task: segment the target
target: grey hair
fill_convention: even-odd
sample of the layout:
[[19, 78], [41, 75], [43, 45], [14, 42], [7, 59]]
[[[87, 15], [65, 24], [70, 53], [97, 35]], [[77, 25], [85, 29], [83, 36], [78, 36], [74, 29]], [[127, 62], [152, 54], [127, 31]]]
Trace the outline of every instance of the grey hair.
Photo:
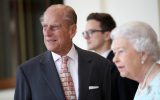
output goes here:
[[[63, 12], [60, 13], [64, 13], [65, 17], [64, 19], [68, 20], [72, 23], [70, 24], [77, 24], [77, 15], [73, 8], [71, 6], [60, 4], [56, 4], [52, 5], [45, 10], [50, 9], [64, 9]], [[44, 18], [44, 13], [45, 13], [44, 11], [43, 15], [40, 16], [40, 22], [43, 22]], [[53, 11], [53, 13], [54, 13], [54, 12]]]
[[158, 61], [160, 57], [160, 48], [159, 46], [156, 32], [153, 30], [151, 26], [143, 22], [137, 21], [133, 21], [135, 22], [130, 22], [116, 28], [111, 32], [111, 39], [113, 40], [118, 37], [127, 38], [131, 43], [137, 52], [144, 52], [148, 54], [151, 58], [154, 61]]

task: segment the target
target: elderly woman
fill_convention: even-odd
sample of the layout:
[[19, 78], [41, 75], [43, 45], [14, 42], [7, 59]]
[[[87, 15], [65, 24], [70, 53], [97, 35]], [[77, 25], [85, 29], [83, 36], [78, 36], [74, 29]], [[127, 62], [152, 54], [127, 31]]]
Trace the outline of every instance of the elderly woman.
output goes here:
[[160, 56], [160, 49], [158, 43], [157, 36], [155, 32], [148, 24], [141, 22], [132, 22], [125, 24], [114, 29], [111, 34], [111, 38], [113, 39], [112, 45], [112, 49], [115, 55], [113, 59], [113, 61], [116, 65], [122, 77], [126, 77], [137, 81], [139, 84], [134, 100], [160, 100], [160, 64], [156, 63], [159, 60]]

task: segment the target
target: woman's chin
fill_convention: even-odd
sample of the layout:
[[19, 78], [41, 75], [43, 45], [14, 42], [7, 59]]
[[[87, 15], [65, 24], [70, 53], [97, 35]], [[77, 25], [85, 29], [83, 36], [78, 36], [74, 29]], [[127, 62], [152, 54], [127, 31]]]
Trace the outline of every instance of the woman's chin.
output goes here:
[[120, 72], [120, 76], [122, 77], [126, 77], [127, 79], [127, 74], [123, 72]]

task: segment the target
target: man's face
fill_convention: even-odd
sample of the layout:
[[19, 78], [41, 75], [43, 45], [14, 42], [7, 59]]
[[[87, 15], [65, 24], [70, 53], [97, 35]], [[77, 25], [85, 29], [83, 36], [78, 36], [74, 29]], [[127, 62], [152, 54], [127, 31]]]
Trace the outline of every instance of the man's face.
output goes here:
[[44, 15], [42, 23], [44, 39], [44, 44], [45, 42], [46, 47], [48, 50], [56, 53], [60, 55], [62, 55], [68, 52], [69, 48], [70, 49], [72, 45], [72, 39], [74, 35], [73, 31], [71, 31], [72, 29], [72, 25], [69, 25], [67, 21], [65, 20], [64, 19], [64, 15], [60, 10], [56, 10], [51, 9], [47, 10], [44, 14]]
[[104, 32], [100, 31], [93, 31], [96, 30], [102, 30], [100, 26], [100, 22], [99, 22], [95, 20], [88, 20], [86, 24], [85, 31], [87, 32], [91, 32], [93, 33], [87, 36], [84, 36], [85, 40], [86, 38], [88, 49], [91, 50], [98, 51], [103, 48], [106, 44], [105, 45], [106, 39], [106, 34], [105, 36]]

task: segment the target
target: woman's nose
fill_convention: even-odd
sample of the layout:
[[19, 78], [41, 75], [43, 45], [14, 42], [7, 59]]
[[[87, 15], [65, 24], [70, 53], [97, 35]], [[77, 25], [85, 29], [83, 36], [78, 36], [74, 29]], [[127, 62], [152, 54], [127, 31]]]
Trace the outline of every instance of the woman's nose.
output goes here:
[[112, 61], [115, 63], [119, 62], [118, 61], [118, 56], [115, 54]]

